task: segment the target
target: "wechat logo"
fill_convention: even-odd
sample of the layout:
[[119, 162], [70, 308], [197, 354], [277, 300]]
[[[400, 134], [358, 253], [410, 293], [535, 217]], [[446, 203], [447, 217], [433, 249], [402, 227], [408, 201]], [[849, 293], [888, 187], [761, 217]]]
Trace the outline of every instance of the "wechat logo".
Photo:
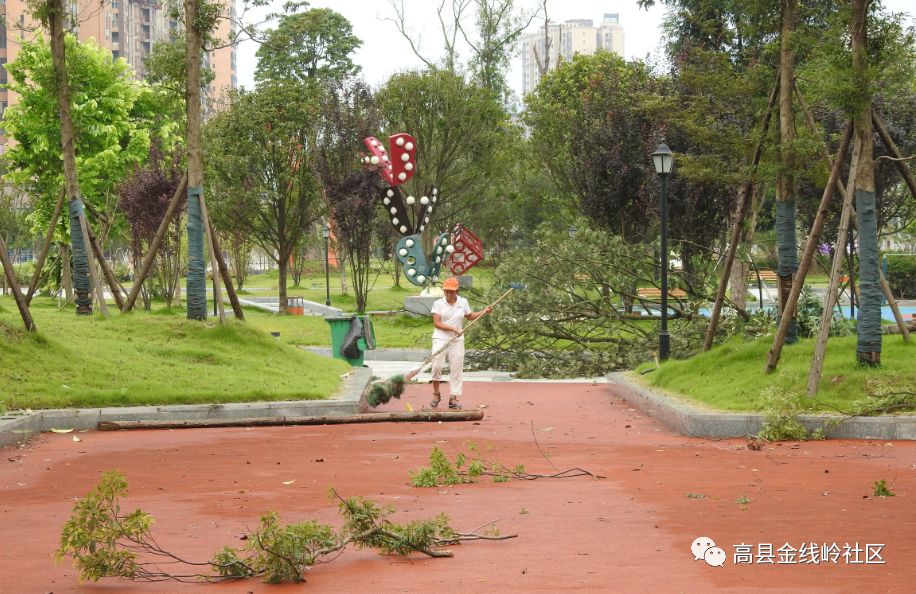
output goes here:
[[714, 541], [708, 537], [697, 537], [691, 545], [691, 551], [694, 556], [694, 560], [703, 560], [709, 565], [715, 567], [720, 567], [724, 565], [726, 558], [726, 552], [721, 548], [717, 547]]

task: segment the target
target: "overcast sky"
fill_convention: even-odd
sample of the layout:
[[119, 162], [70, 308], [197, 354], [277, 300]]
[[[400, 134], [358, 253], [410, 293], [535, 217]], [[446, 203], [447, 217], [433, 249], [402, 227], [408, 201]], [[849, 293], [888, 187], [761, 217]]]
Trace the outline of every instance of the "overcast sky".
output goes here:
[[[364, 42], [354, 55], [354, 61], [362, 67], [362, 74], [373, 89], [384, 83], [390, 75], [422, 65], [392, 22], [384, 19], [394, 18], [395, 12], [388, 0], [312, 0], [310, 6], [332, 8], [351, 22], [354, 34]], [[659, 5], [647, 11], [639, 9], [635, 0], [549, 0], [548, 15], [551, 21], [564, 21], [570, 19], [591, 19], [597, 24], [602, 20], [604, 12], [620, 14], [620, 23], [625, 31], [625, 58], [644, 58], [648, 55], [660, 56], [662, 35], [660, 27], [664, 11]], [[439, 0], [404, 0], [407, 25], [424, 56], [435, 62], [441, 57], [441, 35], [435, 9], [439, 4]], [[237, 59], [238, 79], [241, 86], [252, 87], [257, 45], [250, 41], [239, 45]], [[509, 83], [518, 95], [521, 91], [521, 60], [516, 54], [509, 75]], [[892, 11], [914, 13], [913, 0], [885, 0], [883, 5]], [[516, 0], [517, 8], [533, 10], [541, 3], [537, 0]], [[542, 15], [532, 23], [529, 30], [533, 31], [543, 24]], [[274, 0], [272, 11], [279, 11], [285, 1]]]

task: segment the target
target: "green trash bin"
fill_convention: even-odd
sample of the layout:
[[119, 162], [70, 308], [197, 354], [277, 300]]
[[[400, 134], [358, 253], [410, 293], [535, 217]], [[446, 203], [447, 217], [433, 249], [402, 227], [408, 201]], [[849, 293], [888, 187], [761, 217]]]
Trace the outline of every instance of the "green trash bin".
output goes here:
[[[369, 316], [344, 316], [326, 316], [325, 320], [329, 324], [331, 333], [331, 349], [333, 357], [346, 361], [352, 366], [364, 366], [364, 351], [376, 348], [374, 330]], [[344, 342], [354, 320], [358, 320], [362, 328], [363, 336], [357, 339], [358, 357], [348, 357], [342, 353]]]

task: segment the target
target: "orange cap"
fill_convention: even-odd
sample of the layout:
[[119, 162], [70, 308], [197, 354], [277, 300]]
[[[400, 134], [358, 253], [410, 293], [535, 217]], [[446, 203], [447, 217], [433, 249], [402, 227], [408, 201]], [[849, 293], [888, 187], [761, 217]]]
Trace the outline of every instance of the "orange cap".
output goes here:
[[443, 290], [448, 290], [457, 291], [459, 288], [459, 284], [458, 279], [454, 277], [450, 277], [443, 282], [442, 286]]

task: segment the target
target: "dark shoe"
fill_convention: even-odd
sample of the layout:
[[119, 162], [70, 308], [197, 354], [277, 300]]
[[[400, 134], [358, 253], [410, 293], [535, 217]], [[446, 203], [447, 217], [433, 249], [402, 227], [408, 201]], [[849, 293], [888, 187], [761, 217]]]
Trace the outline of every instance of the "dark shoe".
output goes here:
[[448, 408], [451, 410], [460, 410], [463, 408], [462, 407], [457, 398], [452, 397], [449, 401]]
[[441, 394], [439, 393], [433, 393], [434, 398], [433, 399], [429, 404], [430, 408], [437, 408], [440, 402], [441, 398]]

